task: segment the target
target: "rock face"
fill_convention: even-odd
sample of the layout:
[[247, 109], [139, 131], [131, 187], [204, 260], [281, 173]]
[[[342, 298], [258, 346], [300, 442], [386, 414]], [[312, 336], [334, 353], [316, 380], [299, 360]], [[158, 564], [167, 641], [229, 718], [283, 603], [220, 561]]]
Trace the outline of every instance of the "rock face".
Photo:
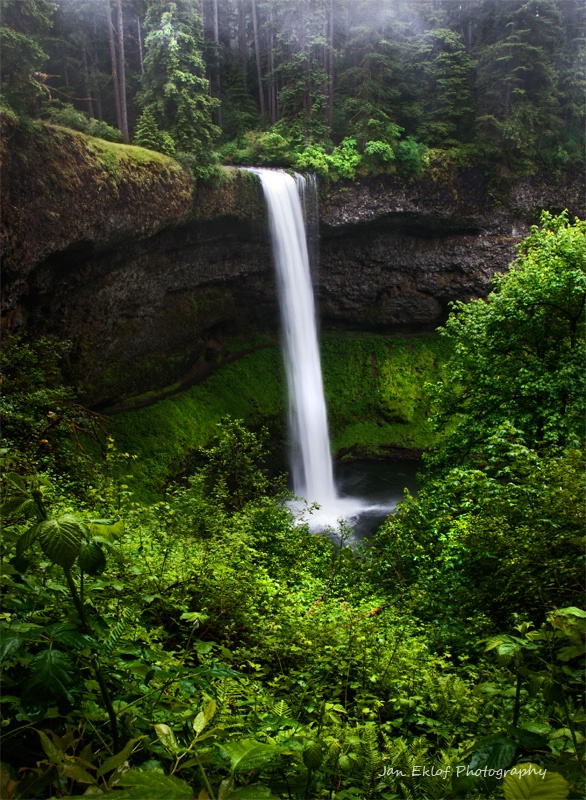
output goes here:
[[[75, 345], [71, 369], [87, 402], [106, 406], [121, 398], [171, 383], [202, 362], [216, 363], [250, 346], [257, 334], [273, 334], [280, 328], [264, 205], [255, 176], [238, 170], [225, 170], [217, 184], [198, 188], [176, 162], [145, 150], [106, 143], [61, 128], [37, 126], [26, 130], [8, 121], [3, 137], [2, 216], [1, 238], [4, 256], [4, 304], [6, 324], [17, 332], [42, 333], [72, 339]], [[480, 170], [432, 169], [423, 178], [406, 182], [389, 175], [320, 190], [320, 260], [315, 279], [323, 326], [399, 331], [429, 330], [444, 321], [449, 301], [486, 295], [495, 271], [504, 271], [515, 254], [515, 247], [544, 207], [580, 214], [581, 184], [528, 181], [513, 187], [495, 202]]]
[[321, 213], [321, 254], [318, 287], [323, 325], [403, 331], [434, 328], [446, 319], [450, 301], [484, 296], [490, 291], [492, 278], [498, 272], [504, 272], [516, 254], [516, 245], [527, 235], [531, 224], [537, 223], [542, 209], [558, 212], [567, 207], [575, 215], [583, 214], [583, 192], [579, 181], [550, 181], [531, 179], [516, 184], [496, 201], [482, 170], [435, 170], [433, 168], [418, 180], [402, 181], [392, 176], [363, 179], [360, 183], [322, 192]]

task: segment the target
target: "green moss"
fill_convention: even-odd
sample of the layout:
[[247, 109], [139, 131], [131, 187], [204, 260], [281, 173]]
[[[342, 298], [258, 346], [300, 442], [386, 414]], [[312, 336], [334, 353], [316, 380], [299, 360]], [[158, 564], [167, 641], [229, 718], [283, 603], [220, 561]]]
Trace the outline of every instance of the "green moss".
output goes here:
[[[439, 380], [447, 354], [446, 343], [435, 335], [405, 338], [379, 336], [371, 334], [328, 334], [322, 339], [322, 359], [333, 452], [345, 456], [373, 456], [385, 454], [393, 447], [424, 449], [434, 444], [435, 436], [427, 422], [428, 403], [424, 389], [424, 382]], [[255, 425], [267, 420], [285, 419], [286, 393], [282, 357], [278, 346], [262, 348], [223, 367], [202, 383], [145, 408], [118, 414], [111, 418], [112, 429], [120, 449], [139, 455], [134, 478], [136, 487], [141, 494], [161, 490], [169, 476], [179, 473], [193, 450], [207, 443], [213, 435], [216, 423], [225, 415], [245, 419], [248, 424]]]
[[111, 417], [111, 428], [120, 449], [139, 455], [133, 480], [142, 491], [160, 490], [169, 476], [178, 473], [190, 452], [208, 442], [213, 435], [216, 423], [225, 415], [245, 419], [252, 424], [280, 413], [284, 407], [284, 376], [280, 351], [275, 347], [260, 350], [224, 367], [201, 384], [145, 408], [119, 414]]
[[356, 455], [379, 455], [390, 446], [423, 449], [430, 447], [437, 438], [427, 423], [428, 401], [424, 388], [425, 383], [440, 380], [442, 366], [447, 356], [446, 343], [434, 334], [416, 337], [388, 337], [369, 334], [330, 334], [324, 337], [321, 350], [333, 452], [349, 451]]
[[114, 169], [121, 164], [127, 166], [129, 161], [135, 164], [152, 164], [163, 165], [171, 172], [185, 172], [180, 164], [174, 159], [161, 153], [138, 146], [118, 143], [90, 136], [82, 132], [65, 127], [44, 122], [39, 122], [40, 129], [45, 132], [49, 129], [55, 132], [62, 132], [67, 138], [74, 137], [80, 140], [88, 151], [98, 160]]

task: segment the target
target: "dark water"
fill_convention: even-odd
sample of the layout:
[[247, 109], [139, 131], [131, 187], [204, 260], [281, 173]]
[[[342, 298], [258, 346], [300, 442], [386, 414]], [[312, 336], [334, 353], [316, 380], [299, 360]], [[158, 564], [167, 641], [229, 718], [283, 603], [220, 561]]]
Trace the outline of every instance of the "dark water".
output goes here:
[[351, 530], [355, 541], [369, 537], [395, 509], [398, 503], [403, 500], [405, 487], [414, 495], [417, 487], [416, 476], [421, 467], [420, 461], [415, 460], [383, 461], [357, 461], [334, 464], [334, 477], [338, 496], [330, 507], [308, 509], [306, 503], [292, 503], [300, 520], [307, 521], [312, 531], [331, 531], [333, 538], [337, 538], [341, 521]]
[[421, 468], [421, 463], [415, 460], [386, 461], [358, 461], [338, 464], [334, 466], [335, 479], [338, 493], [341, 498], [360, 498], [364, 503], [365, 507], [359, 510], [355, 516], [351, 517], [348, 521], [354, 532], [355, 537], [360, 539], [370, 536], [404, 498], [405, 487], [414, 495], [417, 489], [416, 474]]

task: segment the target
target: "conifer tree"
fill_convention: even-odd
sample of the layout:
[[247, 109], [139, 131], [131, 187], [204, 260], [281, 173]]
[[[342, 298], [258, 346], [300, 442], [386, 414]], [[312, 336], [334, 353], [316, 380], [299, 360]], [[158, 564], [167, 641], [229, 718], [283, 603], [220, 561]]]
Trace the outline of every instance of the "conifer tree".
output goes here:
[[156, 0], [150, 5], [146, 20], [146, 27], [149, 32], [145, 41], [144, 74], [141, 79], [142, 87], [137, 99], [143, 113], [148, 110], [160, 131], [166, 131], [173, 141], [175, 149], [195, 156], [198, 166], [204, 167], [211, 162], [213, 143], [220, 131], [212, 122], [212, 112], [219, 102], [209, 94], [209, 83], [205, 76], [205, 66], [201, 56], [199, 32], [201, 27], [199, 17], [193, 3], [185, 2], [175, 3]]
[[175, 155], [175, 146], [172, 138], [169, 133], [160, 130], [157, 124], [151, 107], [146, 107], [137, 122], [134, 139], [134, 143], [143, 147], [161, 152], [167, 155], [171, 156]]
[[42, 43], [42, 35], [47, 33], [52, 26], [52, 17], [55, 6], [45, 0], [2, 0], [0, 38], [2, 53], [1, 66], [1, 87], [3, 100], [19, 112], [32, 113], [37, 98], [47, 92], [44, 84], [48, 76], [43, 76], [40, 72], [48, 58]]

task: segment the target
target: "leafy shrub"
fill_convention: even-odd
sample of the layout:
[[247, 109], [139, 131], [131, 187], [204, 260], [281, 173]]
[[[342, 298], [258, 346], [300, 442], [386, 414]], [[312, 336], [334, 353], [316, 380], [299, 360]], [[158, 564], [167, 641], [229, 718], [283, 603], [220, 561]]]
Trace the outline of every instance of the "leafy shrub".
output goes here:
[[484, 300], [455, 304], [442, 335], [454, 344], [453, 355], [447, 367], [451, 380], [434, 386], [436, 425], [445, 429], [447, 419], [456, 423], [444, 446], [428, 462], [437, 467], [458, 463], [482, 464], [485, 459], [484, 442], [504, 425], [511, 425], [536, 445], [565, 447], [582, 439], [584, 431], [585, 397], [584, 363], [586, 344], [584, 339], [586, 282], [586, 223], [577, 219], [572, 225], [565, 211], [557, 217], [543, 211], [541, 226], [533, 226], [530, 234], [519, 248], [519, 256], [506, 274], [497, 277], [495, 290]]
[[364, 162], [371, 171], [380, 171], [380, 169], [395, 161], [395, 154], [393, 148], [385, 142], [375, 140], [366, 142], [364, 150]]
[[455, 629], [480, 612], [490, 617], [500, 625], [510, 623], [513, 614], [520, 608], [537, 623], [551, 606], [575, 604], [580, 596], [584, 558], [580, 532], [583, 525], [583, 510], [580, 498], [584, 490], [583, 473], [584, 461], [582, 452], [572, 450], [562, 456], [542, 457], [525, 447], [513, 430], [505, 429], [487, 443], [488, 464], [481, 469], [452, 468], [439, 479], [429, 481], [417, 497], [404, 504], [398, 515], [388, 520], [375, 538], [387, 565], [386, 580], [416, 584], [426, 598], [424, 614], [440, 618]]
[[355, 179], [357, 171], [362, 161], [362, 157], [357, 148], [357, 139], [350, 137], [346, 137], [332, 152], [330, 157], [331, 171], [333, 177], [338, 178]]
[[122, 142], [123, 140], [121, 132], [104, 122], [89, 117], [85, 112], [79, 111], [70, 103], [64, 103], [61, 101], [53, 100], [50, 106], [46, 107], [43, 112], [46, 118], [52, 123], [77, 130], [92, 136], [115, 142]]
[[322, 144], [310, 144], [308, 146], [298, 149], [295, 156], [294, 167], [302, 172], [310, 172], [322, 177], [328, 177], [332, 164], [331, 157]]

